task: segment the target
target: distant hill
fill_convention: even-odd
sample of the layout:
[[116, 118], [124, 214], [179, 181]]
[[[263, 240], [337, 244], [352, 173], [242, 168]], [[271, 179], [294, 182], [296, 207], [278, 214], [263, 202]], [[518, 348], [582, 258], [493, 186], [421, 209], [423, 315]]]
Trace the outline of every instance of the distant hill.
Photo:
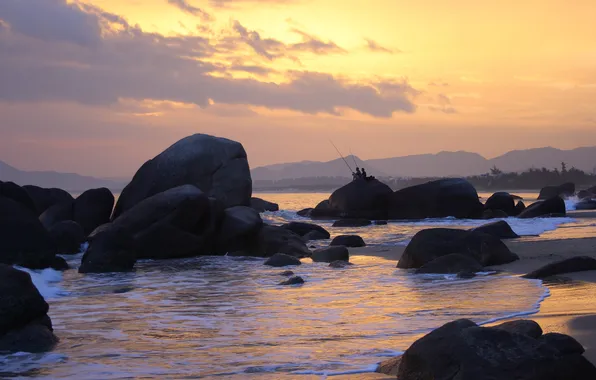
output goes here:
[[[380, 159], [362, 160], [357, 157], [350, 156], [346, 158], [350, 166], [354, 167], [354, 158], [360, 167], [365, 167], [369, 174], [381, 177], [421, 177], [468, 176], [484, 174], [489, 172], [491, 167], [495, 166], [504, 172], [519, 172], [532, 168], [559, 168], [562, 162], [566, 162], [568, 168], [574, 167], [591, 174], [596, 168], [596, 147], [586, 147], [569, 150], [562, 150], [550, 147], [543, 148], [512, 151], [492, 159], [488, 159], [476, 153], [462, 151], [454, 152], [442, 152], [435, 154], [426, 154]], [[318, 177], [348, 177], [352, 176], [341, 158], [326, 162], [310, 161], [270, 165], [259, 167], [252, 170], [253, 180], [267, 180], [271, 181], [295, 178]]]
[[9, 165], [4, 162], [0, 161], [0, 181], [9, 182], [14, 182], [19, 185], [36, 185], [42, 187], [57, 187], [72, 192], [79, 192], [93, 188], [106, 187], [114, 191], [120, 191], [127, 183], [123, 181], [117, 181], [97, 178], [71, 173], [62, 173], [50, 171], [23, 171], [15, 168]]

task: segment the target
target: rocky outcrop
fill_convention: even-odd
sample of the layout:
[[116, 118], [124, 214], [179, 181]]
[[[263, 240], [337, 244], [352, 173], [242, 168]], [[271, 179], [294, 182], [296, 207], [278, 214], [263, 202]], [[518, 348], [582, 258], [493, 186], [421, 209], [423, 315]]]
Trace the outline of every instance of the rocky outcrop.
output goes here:
[[53, 188], [43, 188], [31, 185], [26, 185], [22, 187], [25, 189], [37, 208], [37, 215], [40, 215], [49, 208], [57, 204], [66, 203], [74, 200], [74, 198], [67, 192], [61, 189]]
[[363, 247], [367, 245], [360, 236], [356, 235], [339, 235], [334, 238], [329, 245], [334, 246], [357, 247]]
[[240, 143], [230, 140], [202, 134], [195, 134], [179, 141], [154, 158], [146, 162], [137, 172], [131, 181], [122, 192], [119, 198], [112, 219], [116, 219], [121, 215], [149, 197], [183, 185], [191, 185], [199, 189], [208, 196], [220, 200], [226, 207], [239, 206], [249, 206], [252, 192], [252, 182], [246, 152]]
[[282, 253], [299, 258], [306, 257], [310, 257], [311, 253], [300, 236], [289, 230], [278, 226], [264, 225], [260, 230], [257, 237], [257, 242], [251, 253], [253, 256], [269, 257], [277, 253]]
[[441, 256], [425, 264], [416, 270], [416, 274], [447, 274], [470, 273], [474, 273], [482, 271], [483, 267], [476, 259], [459, 253], [455, 253]]
[[65, 221], [58, 223], [51, 227], [48, 232], [55, 244], [57, 252], [60, 254], [78, 254], [81, 250], [81, 245], [86, 241], [86, 235], [80, 225], [73, 221]]
[[497, 192], [488, 198], [484, 206], [486, 210], [501, 210], [507, 215], [511, 216], [515, 215], [515, 203], [514, 199], [512, 195], [506, 192]]
[[540, 200], [544, 200], [556, 197], [566, 198], [575, 195], [576, 188], [574, 183], [566, 183], [558, 186], [548, 186], [541, 189], [538, 199]]
[[0, 352], [42, 352], [51, 350], [59, 339], [54, 335], [51, 320], [47, 314], [49, 309], [48, 305], [32, 282], [29, 274], [7, 265], [0, 264], [0, 301]]
[[275, 203], [264, 200], [260, 198], [252, 197], [250, 201], [250, 207], [254, 209], [259, 212], [264, 212], [269, 211], [274, 212], [279, 211], [279, 205]]
[[419, 268], [428, 263], [440, 257], [455, 253], [462, 254], [474, 259], [483, 266], [505, 264], [520, 259], [517, 255], [511, 252], [501, 240], [491, 235], [481, 232], [442, 228], [434, 228], [420, 231], [414, 236], [406, 248], [402, 256], [397, 265], [398, 268]]
[[304, 284], [305, 282], [303, 278], [299, 276], [294, 276], [287, 280], [279, 283], [278, 285], [286, 286], [291, 285], [297, 285]]
[[286, 224], [282, 225], [282, 227], [291, 231], [295, 233], [300, 236], [304, 237], [308, 234], [314, 231], [318, 233], [316, 236], [318, 239], [312, 239], [315, 235], [311, 235], [310, 241], [311, 240], [329, 239], [330, 235], [328, 231], [322, 227], [314, 224], [301, 222], [291, 222]]
[[302, 265], [301, 261], [296, 257], [280, 253], [276, 253], [267, 260], [265, 261], [264, 265], [275, 267], [280, 267], [296, 265]]
[[244, 206], [237, 206], [225, 209], [223, 219], [219, 228], [216, 245], [218, 253], [225, 253], [243, 250], [247, 247], [251, 246], [260, 229], [262, 228], [263, 222], [258, 212], [252, 208]]
[[520, 236], [515, 233], [507, 222], [502, 220], [495, 222], [489, 223], [473, 229], [471, 230], [474, 231], [482, 232], [496, 237], [500, 239], [514, 239]]
[[385, 184], [377, 180], [370, 180], [358, 179], [351, 182], [333, 192], [329, 198], [329, 208], [337, 212], [339, 217], [348, 218], [383, 219], [387, 216], [386, 210], [387, 198], [393, 191]]
[[566, 208], [564, 200], [558, 196], [542, 201], [538, 201], [534, 203], [527, 207], [524, 211], [519, 214], [519, 218], [530, 218], [543, 217], [562, 216], [566, 216]]
[[137, 252], [134, 239], [127, 231], [119, 229], [114, 229], [101, 232], [91, 238], [89, 246], [82, 259], [81, 265], [79, 268], [79, 273], [94, 273], [123, 272], [132, 271], [137, 258]]
[[26, 190], [12, 182], [4, 182], [0, 181], [0, 196], [10, 199], [24, 206], [28, 209], [32, 211], [33, 213], [37, 213], [37, 208], [35, 204], [29, 195]]
[[371, 221], [367, 219], [342, 219], [335, 221], [332, 225], [332, 227], [363, 227], [368, 226], [372, 224], [372, 221]]
[[552, 276], [568, 273], [596, 270], [596, 259], [588, 256], [578, 256], [548, 264], [538, 269], [523, 276], [523, 277], [533, 279], [543, 279]]
[[[452, 380], [464, 379], [485, 380], [509, 380], [513, 379], [536, 380], [579, 380], [596, 378], [596, 368], [578, 352], [568, 352], [564, 349], [559, 349], [559, 341], [555, 339], [543, 339], [497, 327], [480, 327], [470, 320], [463, 319], [448, 323], [419, 339], [408, 348], [397, 363], [397, 379], [404, 380], [437, 379]], [[569, 347], [566, 343], [562, 347]]]
[[455, 179], [443, 179], [399, 190], [388, 196], [388, 219], [416, 219], [449, 217], [464, 218], [480, 218], [483, 211], [483, 206], [478, 199], [478, 194], [475, 189], [469, 182], [464, 179], [453, 178]]
[[312, 251], [312, 257], [313, 262], [325, 262], [330, 263], [336, 261], [349, 261], [349, 252], [347, 248], [343, 246], [333, 246], [331, 247], [323, 248]]

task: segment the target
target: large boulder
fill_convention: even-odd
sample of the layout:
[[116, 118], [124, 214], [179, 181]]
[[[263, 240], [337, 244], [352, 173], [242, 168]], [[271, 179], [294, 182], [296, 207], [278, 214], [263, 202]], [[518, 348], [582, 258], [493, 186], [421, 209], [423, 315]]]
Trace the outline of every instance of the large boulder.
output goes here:
[[517, 255], [511, 252], [505, 244], [499, 239], [491, 235], [482, 232], [443, 228], [433, 228], [420, 231], [416, 233], [406, 248], [402, 256], [397, 265], [398, 268], [419, 268], [428, 263], [440, 257], [455, 253], [459, 253], [472, 258], [479, 262], [482, 266], [506, 264], [519, 259]]
[[264, 265], [275, 267], [281, 267], [297, 265], [302, 265], [301, 261], [297, 258], [286, 254], [278, 253], [272, 256], [267, 260], [265, 261]]
[[252, 197], [250, 201], [250, 206], [254, 209], [259, 212], [272, 211], [272, 212], [279, 211], [279, 205], [275, 203], [264, 200], [260, 198]]
[[36, 214], [25, 206], [11, 199], [0, 196], [0, 263], [7, 264], [14, 264], [33, 269], [42, 269], [54, 266], [56, 258], [56, 247], [54, 242], [50, 235], [38, 219]]
[[146, 162], [137, 172], [131, 181], [121, 193], [114, 211], [113, 219], [117, 218], [122, 214], [142, 201], [152, 196], [183, 185], [193, 185], [209, 196], [222, 201], [226, 207], [230, 207], [240, 205], [249, 206], [252, 192], [252, 182], [246, 152], [240, 143], [226, 139], [203, 134], [195, 134], [179, 141], [154, 158]]
[[47, 315], [49, 307], [33, 283], [29, 274], [7, 265], [0, 264], [0, 302], [0, 352], [41, 352], [50, 350], [58, 342], [58, 338], [53, 334], [51, 319]]
[[45, 211], [52, 206], [57, 204], [69, 202], [75, 199], [70, 194], [62, 189], [54, 188], [42, 188], [37, 186], [31, 185], [26, 185], [22, 187], [25, 189], [35, 205], [37, 210], [37, 214], [40, 215]]
[[310, 233], [314, 231], [318, 232], [318, 239], [311, 239], [313, 240], [326, 239], [330, 239], [330, 233], [324, 228], [320, 226], [314, 224], [302, 222], [291, 222], [280, 226], [289, 230], [303, 237]]
[[330, 245], [333, 246], [357, 247], [362, 247], [367, 246], [361, 236], [355, 235], [338, 235], [331, 241]]
[[12, 182], [0, 182], [0, 196], [11, 199], [31, 210], [32, 212], [37, 213], [37, 208], [35, 204], [29, 195], [26, 190]]
[[217, 253], [224, 253], [242, 250], [253, 244], [263, 224], [263, 222], [258, 211], [250, 207], [242, 206], [235, 206], [225, 210], [223, 220], [220, 226], [217, 238]]
[[441, 256], [425, 264], [416, 270], [416, 274], [446, 274], [469, 273], [473, 273], [480, 272], [484, 267], [475, 259], [469, 256], [457, 253], [454, 253], [443, 256]]
[[73, 219], [74, 200], [56, 204], [51, 206], [47, 209], [39, 216], [39, 220], [46, 229], [51, 229], [55, 224], [66, 221], [72, 221]]
[[309, 208], [299, 211], [298, 214], [299, 216], [310, 217], [314, 219], [327, 219], [332, 218], [339, 217], [343, 214], [340, 210], [331, 208], [329, 200], [328, 199], [320, 202], [313, 208]]
[[415, 186], [410, 187], [399, 190], [391, 194], [388, 198], [388, 217], [391, 219], [413, 219], [436, 218], [450, 217], [463, 218], [481, 218], [483, 211], [483, 207], [478, 198], [478, 194], [475, 188], [465, 179], [455, 178], [451, 179], [442, 179]]
[[576, 189], [575, 184], [571, 183], [567, 183], [557, 186], [548, 186], [541, 189], [538, 199], [541, 200], [549, 199], [555, 197], [560, 197], [564, 198], [574, 196]]
[[347, 248], [343, 246], [331, 246], [326, 248], [316, 249], [312, 254], [312, 258], [313, 262], [324, 262], [331, 263], [335, 261], [349, 261], [349, 252]]
[[52, 226], [48, 231], [55, 244], [57, 252], [60, 254], [78, 254], [81, 250], [81, 245], [86, 241], [86, 235], [80, 225], [73, 221], [63, 221]]
[[[331, 194], [328, 205], [332, 211], [330, 216], [338, 216], [348, 218], [385, 219], [387, 214], [386, 211], [387, 198], [392, 192], [391, 188], [385, 184], [375, 179], [371, 180], [357, 179], [338, 189]], [[311, 214], [316, 215], [316, 210], [324, 208], [319, 204]]]
[[523, 276], [526, 278], [535, 279], [543, 279], [552, 276], [567, 273], [596, 270], [596, 259], [588, 256], [578, 256], [548, 264]]
[[515, 207], [513, 216], [519, 216], [526, 208], [526, 206], [523, 201], [518, 201]]
[[506, 322], [491, 327], [507, 331], [511, 333], [516, 333], [521, 334], [537, 339], [541, 337], [543, 333], [543, 330], [537, 322], [530, 320], [515, 320]]
[[514, 215], [515, 211], [515, 201], [512, 195], [507, 192], [498, 192], [490, 196], [485, 203], [485, 209], [490, 210], [500, 210], [504, 212], [508, 215]]
[[263, 257], [269, 257], [277, 253], [282, 253], [299, 258], [306, 257], [310, 257], [311, 253], [305, 244], [304, 240], [300, 236], [289, 230], [278, 226], [268, 225], [263, 225], [258, 234], [255, 246], [251, 249], [250, 254], [254, 256]]
[[534, 380], [580, 380], [596, 378], [596, 367], [580, 354], [574, 352], [568, 353], [558, 349], [556, 340], [549, 341], [535, 338], [526, 334], [509, 331], [498, 327], [480, 327], [470, 320], [458, 320], [446, 324], [421, 338], [411, 345], [402, 356], [397, 366], [397, 378], [401, 380], [429, 380], [433, 379], [452, 380], [509, 380], [513, 379]]
[[91, 238], [88, 249], [83, 256], [81, 264], [79, 268], [79, 273], [96, 273], [125, 272], [132, 271], [137, 258], [135, 242], [129, 233], [124, 230], [114, 229], [105, 232], [101, 232]]
[[85, 192], [75, 199], [73, 210], [73, 220], [81, 225], [86, 235], [90, 234], [94, 229], [101, 225], [109, 222], [114, 205], [114, 197], [110, 190], [106, 188], [99, 188], [85, 191]]
[[489, 223], [472, 229], [473, 231], [477, 231], [489, 234], [494, 236], [500, 239], [512, 239], [519, 238], [519, 235], [514, 232], [510, 226], [506, 221], [501, 220], [496, 222]]
[[566, 216], [566, 208], [564, 200], [560, 196], [556, 196], [546, 200], [536, 202], [527, 207], [524, 211], [519, 214], [518, 218], [534, 218], [539, 217], [562, 216]]

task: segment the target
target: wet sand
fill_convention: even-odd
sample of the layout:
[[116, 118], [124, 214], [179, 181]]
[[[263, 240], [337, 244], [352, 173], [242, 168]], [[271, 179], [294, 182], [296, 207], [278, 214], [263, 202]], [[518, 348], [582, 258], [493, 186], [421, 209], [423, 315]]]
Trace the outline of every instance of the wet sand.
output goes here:
[[[581, 343], [586, 350], [585, 356], [596, 365], [596, 271], [586, 271], [560, 275], [568, 280], [561, 282], [543, 282], [549, 289], [551, 294], [541, 304], [539, 313], [526, 317], [539, 323], [545, 332], [558, 332], [571, 335]], [[588, 256], [596, 258], [596, 238], [541, 240], [522, 238], [505, 242], [511, 250], [519, 255], [520, 259], [513, 263], [491, 267], [516, 275], [522, 275], [549, 263], [576, 256]], [[351, 249], [351, 255], [370, 255], [384, 258], [392, 262], [391, 265], [395, 265], [403, 253], [405, 247], [377, 246]], [[350, 377], [357, 378], [381, 379], [385, 377], [373, 375], [369, 377]]]

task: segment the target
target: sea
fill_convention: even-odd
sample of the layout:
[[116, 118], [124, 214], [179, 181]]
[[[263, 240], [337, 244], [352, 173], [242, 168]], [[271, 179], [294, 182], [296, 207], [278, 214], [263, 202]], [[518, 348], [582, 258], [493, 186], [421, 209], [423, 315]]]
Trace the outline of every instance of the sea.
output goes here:
[[[80, 275], [76, 270], [83, 254], [65, 257], [73, 269], [62, 273], [50, 269], [35, 271], [19, 268], [30, 273], [34, 283], [50, 305], [49, 314], [60, 342], [52, 352], [40, 354], [20, 353], [0, 356], [0, 377], [52, 379], [194, 379], [198, 378], [243, 379], [317, 379], [373, 372], [381, 361], [398, 355], [420, 336], [445, 323], [460, 318], [468, 318], [481, 324], [537, 313], [549, 291], [541, 282], [501, 273], [484, 272], [471, 279], [461, 279], [448, 275], [417, 275], [396, 267], [396, 261], [373, 256], [353, 255], [350, 261], [355, 264], [345, 269], [332, 269], [326, 264], [303, 259], [303, 264], [291, 269], [306, 280], [304, 285], [279, 287], [283, 269], [263, 266], [264, 259], [243, 257], [212, 257], [159, 261], [139, 260], [133, 273]], [[416, 221], [391, 221], [387, 224], [358, 228], [333, 228], [330, 221], [316, 221], [334, 235], [358, 234], [370, 245], [379, 249], [406, 245], [417, 231], [432, 227], [471, 228], [485, 221], [445, 218]], [[571, 217], [524, 220], [507, 218], [513, 230], [527, 240], [556, 239], [596, 235], [593, 220]], [[263, 212], [263, 219], [272, 225], [304, 220], [295, 213], [328, 198], [328, 193], [267, 193], [254, 195], [280, 204], [280, 212]], [[518, 193], [528, 205], [536, 199], [537, 193]], [[575, 200], [569, 199], [566, 207], [573, 211]], [[328, 245], [329, 241], [318, 241], [315, 246]]]

